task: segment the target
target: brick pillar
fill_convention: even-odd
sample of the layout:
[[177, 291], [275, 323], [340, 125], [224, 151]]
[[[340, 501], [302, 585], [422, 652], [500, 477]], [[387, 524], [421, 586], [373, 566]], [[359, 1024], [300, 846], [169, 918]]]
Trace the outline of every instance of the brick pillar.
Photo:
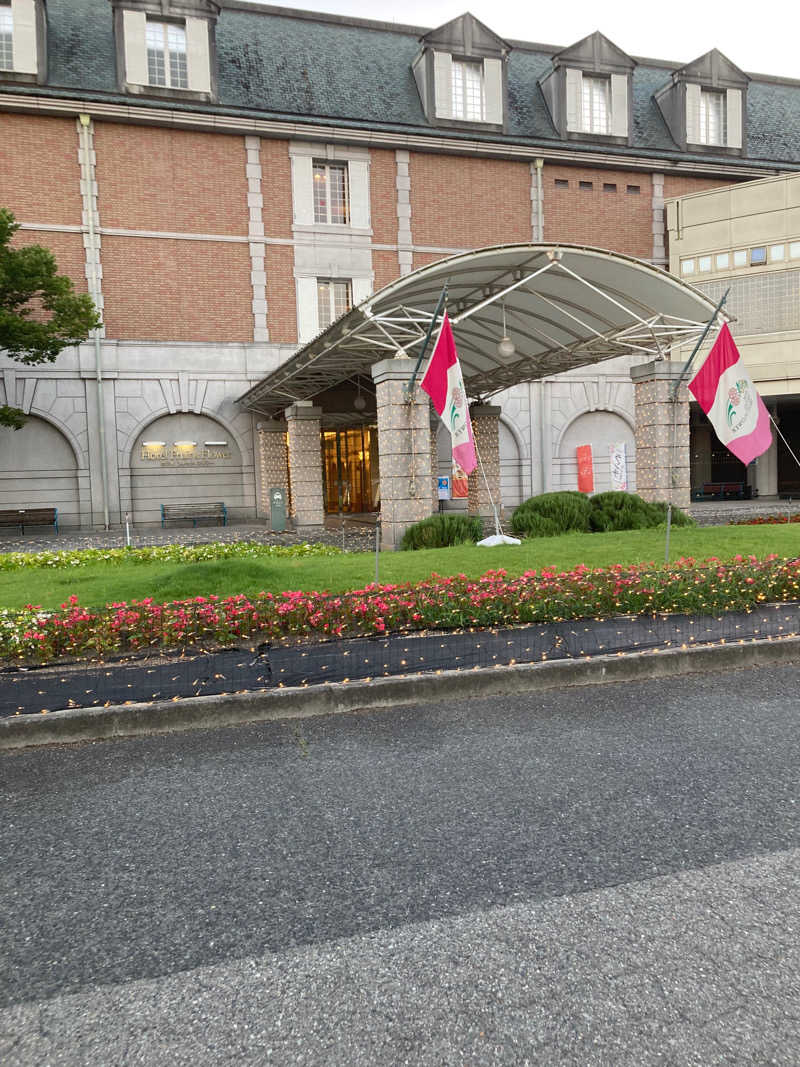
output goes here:
[[473, 431], [476, 447], [483, 465], [483, 472], [480, 463], [468, 480], [468, 514], [478, 516], [487, 524], [494, 525], [494, 516], [489, 489], [499, 516], [501, 509], [499, 436], [499, 417], [502, 409], [498, 406], [474, 404], [470, 409]]
[[287, 424], [290, 507], [296, 531], [302, 535], [312, 535], [321, 531], [324, 521], [324, 508], [321, 441], [321, 408], [315, 407], [308, 401], [299, 401], [285, 410]]
[[670, 501], [681, 508], [690, 504], [689, 403], [689, 395], [685, 383], [680, 386], [676, 400], [672, 400], [674, 384], [684, 367], [680, 362], [654, 361], [631, 369], [631, 377], [634, 383], [635, 402], [636, 478], [638, 494], [649, 501]]
[[381, 506], [382, 547], [391, 550], [398, 548], [404, 532], [410, 525], [432, 514], [430, 419], [428, 396], [417, 386], [410, 402], [406, 397], [405, 390], [416, 362], [406, 358], [391, 358], [375, 364], [371, 370], [376, 389]]
[[[258, 445], [260, 484], [259, 514], [270, 518], [270, 505], [269, 490], [276, 488], [282, 489], [289, 501], [289, 484], [287, 438], [287, 426], [285, 422], [274, 420], [258, 423]], [[291, 512], [290, 501], [287, 511]]]

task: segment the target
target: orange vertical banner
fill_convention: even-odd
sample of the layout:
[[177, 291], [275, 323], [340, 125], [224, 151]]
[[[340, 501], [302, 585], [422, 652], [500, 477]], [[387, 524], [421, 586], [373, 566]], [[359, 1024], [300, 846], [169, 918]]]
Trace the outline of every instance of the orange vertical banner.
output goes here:
[[590, 445], [577, 446], [576, 452], [577, 456], [577, 473], [578, 491], [588, 493], [593, 492], [594, 488], [592, 446]]

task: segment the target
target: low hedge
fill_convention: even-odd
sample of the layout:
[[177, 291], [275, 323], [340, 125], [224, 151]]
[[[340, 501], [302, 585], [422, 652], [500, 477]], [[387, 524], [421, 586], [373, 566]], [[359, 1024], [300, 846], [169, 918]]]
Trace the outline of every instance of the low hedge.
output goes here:
[[[636, 494], [618, 491], [609, 491], [591, 497], [590, 527], [593, 532], [608, 532], [652, 528], [666, 522], [667, 514], [667, 504], [663, 502], [647, 502]], [[688, 526], [695, 525], [692, 519], [678, 508], [673, 505], [671, 520], [673, 526]]]
[[448, 547], [468, 543], [476, 543], [484, 535], [480, 518], [459, 514], [438, 513], [414, 524], [405, 531], [401, 544], [402, 550], [413, 550]]
[[584, 494], [576, 491], [563, 491], [542, 494], [528, 499], [517, 507], [511, 516], [511, 525], [513, 532], [525, 537], [539, 537], [556, 536], [568, 532], [590, 532], [591, 499]]
[[325, 556], [341, 554], [341, 549], [325, 544], [267, 545], [256, 542], [241, 541], [228, 543], [216, 542], [192, 545], [171, 544], [134, 548], [111, 548], [53, 551], [0, 553], [0, 571], [12, 571], [27, 568], [46, 568], [71, 570], [99, 562], [117, 565], [124, 563], [179, 562], [190, 563], [237, 558], [299, 558]]

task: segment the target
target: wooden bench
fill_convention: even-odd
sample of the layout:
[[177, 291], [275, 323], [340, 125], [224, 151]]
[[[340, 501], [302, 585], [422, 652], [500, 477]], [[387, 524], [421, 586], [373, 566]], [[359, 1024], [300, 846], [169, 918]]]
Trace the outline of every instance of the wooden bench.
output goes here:
[[751, 499], [752, 491], [751, 487], [742, 482], [710, 482], [704, 484], [702, 491], [694, 493], [695, 500], [720, 499]]
[[56, 535], [58, 535], [58, 508], [33, 508], [6, 510], [0, 511], [0, 528], [19, 527], [22, 534], [24, 534], [26, 526], [54, 526]]
[[168, 521], [179, 520], [190, 520], [196, 528], [199, 519], [215, 520], [223, 526], [227, 526], [227, 510], [224, 502], [205, 503], [161, 504], [161, 515], [162, 529]]

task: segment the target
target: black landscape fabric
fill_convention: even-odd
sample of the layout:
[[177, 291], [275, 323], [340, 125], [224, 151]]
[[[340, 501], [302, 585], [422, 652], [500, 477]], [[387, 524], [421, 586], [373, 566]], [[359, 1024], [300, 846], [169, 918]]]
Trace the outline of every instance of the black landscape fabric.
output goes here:
[[184, 697], [307, 685], [457, 669], [462, 670], [592, 656], [797, 635], [800, 624], [800, 603], [766, 605], [754, 613], [729, 613], [714, 617], [674, 615], [621, 617], [605, 620], [577, 620], [494, 630], [381, 636], [307, 644], [135, 658], [112, 662], [29, 668], [7, 668], [0, 671], [0, 716], [135, 702], [161, 701]]

